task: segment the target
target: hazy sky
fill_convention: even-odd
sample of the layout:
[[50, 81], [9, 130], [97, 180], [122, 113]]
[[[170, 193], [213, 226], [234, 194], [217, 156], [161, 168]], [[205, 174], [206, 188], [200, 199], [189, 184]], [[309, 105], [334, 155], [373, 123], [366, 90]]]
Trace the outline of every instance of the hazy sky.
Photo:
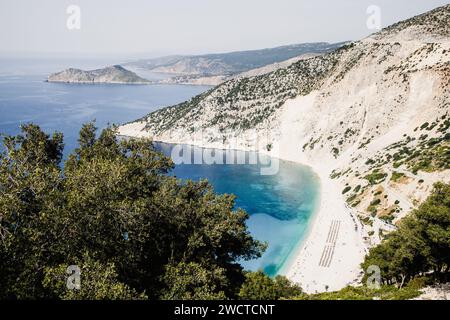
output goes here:
[[[178, 0], [0, 0], [0, 53], [82, 53], [94, 55], [157, 55], [177, 53], [204, 53], [263, 48], [295, 43], [324, 41], [331, 42], [359, 39], [373, 32], [366, 27], [367, 15], [366, 11], [369, 5], [378, 5], [381, 10], [381, 25], [385, 26], [450, 2], [442, 0]], [[69, 16], [66, 12], [68, 5], [78, 5], [81, 11], [81, 28], [77, 30], [69, 30], [66, 25]]]

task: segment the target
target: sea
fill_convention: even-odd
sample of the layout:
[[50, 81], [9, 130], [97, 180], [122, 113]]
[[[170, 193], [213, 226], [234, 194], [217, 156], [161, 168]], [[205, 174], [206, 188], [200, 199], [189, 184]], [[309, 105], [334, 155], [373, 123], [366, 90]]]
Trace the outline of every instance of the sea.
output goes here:
[[[96, 59], [6, 57], [0, 57], [0, 134], [15, 135], [19, 133], [21, 124], [35, 123], [48, 133], [58, 131], [64, 133], [65, 149], [65, 157], [76, 148], [79, 129], [82, 124], [93, 120], [100, 129], [112, 124], [121, 124], [134, 120], [160, 108], [182, 102], [209, 89], [209, 86], [171, 85], [67, 84], [45, 82], [46, 77], [51, 73], [70, 67], [85, 69], [93, 69], [122, 62], [113, 60]], [[216, 192], [236, 195], [236, 206], [247, 211], [250, 216], [247, 223], [250, 232], [257, 239], [267, 243], [268, 247], [261, 258], [240, 262], [247, 270], [261, 270], [270, 276], [283, 274], [303, 241], [310, 225], [318, 204], [320, 184], [317, 176], [309, 167], [296, 163], [279, 160], [279, 169], [275, 175], [261, 175], [261, 164], [180, 164], [170, 173], [178, 178], [195, 180], [206, 179], [212, 184]], [[156, 147], [167, 155], [171, 154], [172, 145], [157, 142]], [[162, 75], [147, 72], [143, 75], [148, 79], [158, 79]], [[201, 148], [193, 147], [192, 152], [204, 152]]]

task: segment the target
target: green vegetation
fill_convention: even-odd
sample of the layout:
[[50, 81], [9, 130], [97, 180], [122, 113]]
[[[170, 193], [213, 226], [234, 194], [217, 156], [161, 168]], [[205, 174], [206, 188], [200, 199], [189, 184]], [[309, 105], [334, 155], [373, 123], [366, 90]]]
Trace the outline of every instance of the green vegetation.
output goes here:
[[360, 218], [361, 222], [366, 225], [371, 226], [373, 225], [373, 220], [369, 217], [365, 216], [367, 217], [364, 217]]
[[344, 288], [338, 291], [318, 293], [319, 294], [309, 294], [303, 293], [300, 287], [292, 283], [284, 277], [278, 276], [273, 280], [261, 272], [251, 272], [246, 275], [246, 280], [240, 291], [239, 298], [249, 300], [275, 300], [282, 299], [305, 300], [371, 300], [375, 299], [388, 300], [402, 300], [415, 298], [420, 295], [420, 288], [431, 282], [424, 278], [419, 278], [412, 281], [402, 288], [392, 285], [383, 285], [378, 289], [372, 288], [362, 285], [356, 287], [350, 286]]
[[343, 68], [335, 78], [332, 83], [336, 83], [342, 80], [348, 72], [358, 64], [365, 55], [365, 51], [358, 50], [354, 47], [353, 50], [348, 52], [352, 52], [352, 56], [346, 59], [344, 65], [343, 63]]
[[[242, 210], [235, 210], [234, 195], [216, 195], [207, 182], [180, 181], [166, 174], [173, 168], [172, 161], [154, 150], [150, 140], [117, 140], [114, 128], [106, 128], [97, 138], [94, 123], [88, 123], [81, 128], [78, 148], [62, 163], [63, 137], [59, 132], [49, 136], [32, 124], [23, 126], [21, 136], [4, 136], [0, 164], [0, 299], [27, 299], [50, 298], [73, 299], [199, 299], [236, 298], [246, 278], [238, 261], [259, 257], [265, 246], [252, 238], [245, 223], [249, 215]], [[80, 266], [82, 277], [80, 290], [66, 291], [66, 268], [71, 265]]]
[[358, 149], [361, 149], [368, 145], [371, 141], [371, 138], [366, 138], [366, 140], [361, 143], [358, 147]]
[[333, 147], [332, 150], [331, 150], [334, 157], [335, 157], [336, 159], [339, 154], [339, 149], [335, 147]]
[[359, 200], [357, 200], [350, 205], [353, 207], [355, 207], [359, 205], [361, 201]]
[[389, 180], [396, 182], [401, 178], [405, 176], [405, 174], [400, 172], [393, 171], [391, 177], [391, 179]]
[[377, 206], [373, 205], [369, 205], [369, 207], [367, 209], [368, 212], [371, 213], [372, 216], [375, 216], [377, 212]]
[[342, 194], [344, 194], [351, 190], [352, 188], [349, 186], [348, 186], [344, 188], [342, 192]]
[[239, 298], [247, 300], [277, 300], [281, 298], [290, 298], [302, 294], [301, 288], [297, 285], [292, 283], [286, 278], [282, 276], [276, 276], [273, 280], [262, 272], [250, 272], [246, 274], [246, 279], [239, 293]]
[[395, 33], [405, 29], [412, 26], [416, 26], [420, 25], [425, 27], [427, 32], [433, 32], [433, 34], [448, 35], [448, 27], [450, 24], [450, 15], [447, 14], [446, 9], [448, 12], [449, 5], [445, 5], [432, 10], [425, 13], [397, 23], [391, 25], [381, 31], [381, 34], [386, 34]]
[[420, 292], [416, 286], [412, 285], [400, 289], [394, 286], [386, 286], [381, 287], [380, 289], [371, 289], [366, 286], [360, 286], [356, 287], [348, 286], [338, 291], [330, 292], [325, 292], [317, 294], [308, 295], [304, 294], [293, 298], [301, 301], [302, 300], [372, 300], [376, 299], [385, 300], [403, 300], [415, 298], [420, 295]]
[[376, 247], [371, 249], [362, 266], [365, 271], [371, 265], [376, 265], [380, 267], [383, 284], [396, 284], [401, 288], [405, 284], [432, 271], [434, 280], [444, 280], [448, 277], [450, 261], [450, 184], [437, 183], [431, 196], [417, 209], [413, 211], [411, 215], [402, 220], [398, 230], [387, 235], [386, 240]]
[[370, 174], [365, 176], [364, 178], [369, 181], [370, 184], [373, 185], [381, 183], [386, 177], [387, 175], [386, 173], [380, 172], [377, 168], [370, 173]]
[[400, 162], [394, 162], [393, 165], [394, 168], [398, 168], [403, 164]]
[[343, 174], [340, 172], [335, 170], [334, 169], [330, 175], [330, 179], [334, 179], [338, 178]]
[[347, 198], [346, 201], [349, 205], [353, 200], [355, 200], [357, 196], [356, 194], [353, 194]]
[[[230, 195], [216, 195], [207, 182], [180, 181], [166, 174], [174, 167], [171, 160], [154, 150], [150, 140], [117, 140], [114, 128], [106, 128], [97, 138], [95, 124], [89, 123], [81, 128], [78, 148], [62, 163], [63, 137], [59, 132], [49, 136], [34, 125], [23, 126], [21, 135], [4, 137], [0, 167], [0, 298], [17, 299], [55, 298], [60, 299], [305, 299], [309, 300], [330, 299], [411, 299], [419, 294], [418, 289], [426, 284], [448, 280], [450, 257], [450, 184], [437, 183], [431, 196], [416, 210], [401, 222], [398, 230], [388, 234], [380, 245], [371, 249], [362, 266], [365, 271], [372, 265], [380, 266], [382, 285], [380, 289], [371, 289], [365, 286], [347, 287], [339, 291], [308, 295], [304, 294], [299, 286], [280, 276], [273, 279], [261, 272], [244, 272], [238, 261], [259, 257], [266, 246], [251, 237], [245, 223], [248, 216], [244, 211], [234, 209], [234, 197]], [[67, 268], [70, 264], [78, 266], [82, 273], [81, 289], [67, 290]], [[363, 217], [362, 222], [372, 226], [373, 220], [369, 217]], [[380, 218], [389, 222], [393, 217], [389, 212]], [[385, 175], [373, 171], [375, 182]], [[370, 203], [373, 208], [379, 205], [381, 200], [377, 198]]]
[[[159, 133], [178, 127], [188, 128], [207, 110], [215, 110], [213, 115], [210, 119], [203, 123], [203, 127], [211, 127], [219, 124], [221, 129], [244, 130], [255, 127], [269, 118], [289, 99], [301, 95], [306, 95], [321, 86], [323, 82], [334, 70], [342, 53], [336, 51], [323, 56], [298, 61], [287, 67], [266, 74], [248, 78], [234, 79], [221, 84], [205, 93], [197, 96], [188, 101], [153, 112], [141, 119], [147, 121], [146, 129]], [[240, 116], [237, 110], [241, 111], [247, 115], [244, 117]]]
[[63, 264], [53, 267], [45, 267], [44, 272], [44, 276], [42, 283], [45, 290], [53, 293], [54, 297], [66, 300], [75, 300], [79, 299], [88, 300], [102, 300], [104, 299], [115, 300], [119, 299], [124, 300], [146, 299], [148, 297], [144, 294], [138, 294], [136, 291], [120, 281], [114, 263], [108, 263], [104, 264], [98, 261], [86, 254], [82, 259], [73, 261], [83, 270], [82, 285], [79, 290], [67, 290], [66, 283], [67, 275], [66, 271], [67, 265]]
[[[367, 160], [366, 164], [371, 165], [376, 168], [391, 163], [395, 170], [401, 166], [415, 175], [420, 171], [429, 172], [441, 171], [450, 168], [450, 134], [448, 130], [450, 126], [450, 120], [447, 113], [442, 115], [437, 117], [434, 122], [426, 122], [421, 125], [421, 130], [430, 131], [430, 136], [427, 134], [423, 134], [418, 138], [408, 136], [404, 135], [405, 138], [388, 146], [385, 150], [389, 152], [376, 156], [372, 159]], [[406, 174], [394, 171], [391, 177], [391, 181], [396, 182], [400, 180]]]
[[[434, 130], [439, 135], [431, 138], [427, 134], [423, 134], [418, 139], [407, 137], [403, 140], [393, 144], [386, 149], [389, 150], [394, 150], [392, 157], [393, 163], [393, 167], [397, 168], [403, 165], [412, 173], [416, 174], [420, 171], [431, 172], [443, 170], [450, 168], [450, 135], [448, 131], [450, 124], [450, 119], [448, 119], [448, 114], [444, 114], [431, 124], [426, 122], [421, 125], [421, 130], [425, 129], [429, 131]], [[394, 172], [391, 179], [394, 182], [401, 178], [401, 173]], [[414, 145], [409, 144], [415, 141]]]
[[[306, 300], [371, 300], [375, 299], [388, 300], [400, 300], [411, 299], [418, 296], [422, 287], [438, 282], [447, 282], [450, 270], [450, 184], [436, 183], [432, 195], [416, 210], [409, 216], [402, 221], [398, 230], [387, 235], [385, 240], [379, 245], [371, 249], [362, 266], [363, 270], [368, 270], [369, 266], [380, 266], [382, 286], [378, 289], [370, 288], [364, 284], [356, 287], [349, 286], [338, 291], [321, 293], [309, 295], [305, 294], [298, 295], [293, 299]], [[370, 224], [370, 218], [366, 217], [361, 220], [366, 224]], [[367, 279], [371, 274], [365, 274], [362, 283], [366, 283]], [[394, 216], [387, 215], [381, 218], [389, 220]]]
[[427, 129], [427, 127], [430, 125], [428, 124], [430, 123], [426, 122], [424, 123], [420, 126], [420, 130]]
[[[388, 223], [392, 223], [392, 221], [393, 221], [395, 217], [391, 214], [387, 214], [387, 215], [380, 216], [380, 219], [383, 220]], [[395, 208], [394, 211], [395, 213]]]

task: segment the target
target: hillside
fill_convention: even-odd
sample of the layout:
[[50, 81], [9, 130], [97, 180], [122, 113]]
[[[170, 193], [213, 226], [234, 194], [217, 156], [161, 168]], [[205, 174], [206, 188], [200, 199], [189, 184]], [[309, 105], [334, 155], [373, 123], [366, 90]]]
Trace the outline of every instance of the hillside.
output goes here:
[[296, 57], [311, 54], [317, 55], [333, 51], [345, 43], [328, 44], [330, 43], [305, 43], [258, 50], [254, 50], [224, 53], [210, 54], [187, 56], [171, 56], [152, 59], [146, 59], [125, 63], [124, 65], [136, 71], [143, 70], [170, 75], [170, 78], [164, 80], [162, 83], [218, 84], [225, 81], [233, 78], [233, 76], [251, 70], [286, 61]]
[[[450, 114], [450, 4], [424, 14], [398, 23], [360, 41], [354, 42], [327, 54], [296, 62], [289, 66], [264, 75], [228, 81], [186, 102], [154, 112], [120, 128], [120, 134], [134, 136], [149, 136], [161, 141], [179, 143], [188, 143], [212, 147], [233, 147], [246, 150], [257, 150], [281, 158], [311, 165], [321, 176], [325, 195], [318, 221], [325, 225], [331, 223], [326, 213], [342, 222], [340, 238], [336, 245], [335, 254], [343, 259], [334, 259], [329, 269], [308, 268], [319, 253], [313, 252], [306, 261], [304, 251], [297, 259], [303, 263], [287, 275], [292, 279], [305, 283], [314, 275], [320, 276], [307, 291], [322, 290], [330, 284], [331, 289], [342, 287], [358, 276], [358, 270], [363, 254], [363, 249], [379, 243], [386, 233], [394, 229], [397, 222], [427, 197], [435, 181], [450, 181]], [[317, 243], [325, 240], [318, 235], [320, 226], [315, 225], [312, 231]], [[343, 283], [329, 284], [338, 272], [345, 279]], [[327, 198], [336, 197], [347, 204], [338, 206]], [[198, 130], [207, 130], [207, 136], [201, 136]], [[320, 229], [325, 235], [329, 229]], [[255, 134], [257, 139], [247, 139]]]
[[224, 82], [235, 79], [245, 78], [252, 77], [269, 73], [288, 66], [298, 61], [308, 59], [312, 57], [322, 55], [322, 53], [307, 53], [279, 62], [272, 63], [264, 66], [239, 73], [228, 75], [182, 75], [172, 76], [168, 78], [159, 80], [154, 82], [160, 84], [178, 84], [201, 85], [206, 85], [215, 86], [219, 85]]
[[57, 73], [51, 74], [46, 81], [51, 82], [80, 83], [101, 83], [124, 84], [147, 84], [151, 82], [126, 69], [119, 65], [115, 65], [108, 67], [94, 70], [86, 71], [78, 69], [70, 68]]

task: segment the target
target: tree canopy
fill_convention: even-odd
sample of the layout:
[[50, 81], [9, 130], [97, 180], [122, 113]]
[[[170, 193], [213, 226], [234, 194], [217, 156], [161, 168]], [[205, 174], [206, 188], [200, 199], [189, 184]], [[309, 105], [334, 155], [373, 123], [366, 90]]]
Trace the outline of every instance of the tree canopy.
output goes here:
[[273, 280], [261, 271], [256, 272], [250, 272], [246, 273], [246, 279], [239, 292], [239, 298], [247, 300], [277, 300], [283, 298], [287, 299], [302, 294], [302, 290], [299, 285], [292, 283], [286, 277], [278, 275]]
[[[234, 195], [216, 195], [208, 182], [181, 181], [167, 174], [173, 167], [172, 161], [154, 149], [151, 141], [144, 139], [118, 139], [114, 127], [106, 128], [97, 136], [94, 122], [82, 126], [79, 137], [79, 146], [63, 161], [63, 134], [46, 135], [37, 125], [29, 124], [21, 127], [22, 134], [15, 136], [4, 136], [0, 159], [0, 298], [44, 298], [85, 299], [122, 298], [185, 299], [196, 298], [209, 299], [237, 297], [241, 284], [246, 280], [239, 260], [259, 257], [265, 246], [251, 237], [245, 223], [249, 215], [241, 209], [235, 209]], [[81, 289], [68, 292], [65, 288], [67, 276], [64, 272], [68, 265], [78, 265], [81, 270]]]
[[438, 183], [434, 184], [434, 189], [426, 201], [400, 222], [399, 229], [393, 232], [379, 245], [371, 249], [362, 266], [365, 271], [371, 265], [376, 265], [380, 267], [383, 282], [387, 284], [396, 283], [401, 286], [418, 275], [433, 272], [433, 277], [446, 277], [449, 271], [450, 261], [450, 184]]

